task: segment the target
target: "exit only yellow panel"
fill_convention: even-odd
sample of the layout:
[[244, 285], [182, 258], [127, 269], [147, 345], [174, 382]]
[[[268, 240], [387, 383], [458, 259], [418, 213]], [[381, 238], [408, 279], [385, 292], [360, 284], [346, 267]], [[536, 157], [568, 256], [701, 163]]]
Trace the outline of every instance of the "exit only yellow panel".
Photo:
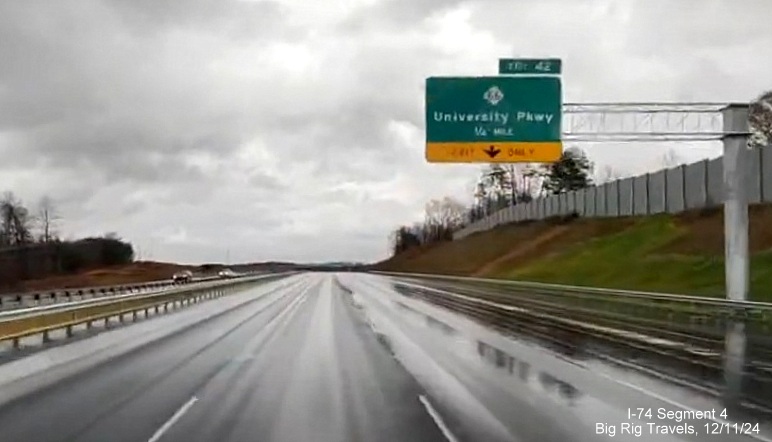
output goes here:
[[526, 162], [549, 163], [559, 161], [563, 151], [562, 142], [506, 142], [442, 143], [426, 143], [426, 160], [431, 163], [507, 163]]

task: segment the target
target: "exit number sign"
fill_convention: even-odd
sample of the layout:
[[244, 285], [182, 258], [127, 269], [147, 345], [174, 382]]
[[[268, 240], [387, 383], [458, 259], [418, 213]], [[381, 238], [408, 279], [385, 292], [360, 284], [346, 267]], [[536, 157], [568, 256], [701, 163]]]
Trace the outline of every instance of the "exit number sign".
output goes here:
[[562, 64], [560, 59], [499, 59], [499, 74], [505, 75], [508, 74], [520, 74], [555, 75], [561, 74]]

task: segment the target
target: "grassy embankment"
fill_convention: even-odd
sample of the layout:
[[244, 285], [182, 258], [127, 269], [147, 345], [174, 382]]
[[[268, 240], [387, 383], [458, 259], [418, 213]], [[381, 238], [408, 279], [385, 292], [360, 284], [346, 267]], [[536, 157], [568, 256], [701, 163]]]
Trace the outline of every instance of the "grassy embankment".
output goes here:
[[[720, 208], [681, 214], [675, 216], [665, 215], [637, 218], [552, 220], [505, 225], [486, 232], [481, 232], [458, 241], [439, 244], [408, 252], [380, 263], [377, 267], [383, 270], [447, 274], [546, 282], [565, 284], [715, 296], [724, 296], [723, 214]], [[751, 269], [751, 296], [754, 300], [772, 301], [772, 205], [751, 206], [750, 244], [752, 256]]]

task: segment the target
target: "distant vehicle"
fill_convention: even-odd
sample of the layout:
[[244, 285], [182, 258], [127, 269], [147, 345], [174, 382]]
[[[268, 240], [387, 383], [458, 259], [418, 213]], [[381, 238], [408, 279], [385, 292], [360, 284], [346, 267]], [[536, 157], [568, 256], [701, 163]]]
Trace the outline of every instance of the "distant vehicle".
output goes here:
[[238, 275], [230, 269], [224, 269], [219, 272], [218, 271], [218, 276], [222, 278], [230, 278], [235, 277]]
[[191, 282], [193, 278], [193, 274], [191, 271], [185, 270], [186, 271], [181, 271], [174, 274], [172, 278], [174, 283], [184, 283]]

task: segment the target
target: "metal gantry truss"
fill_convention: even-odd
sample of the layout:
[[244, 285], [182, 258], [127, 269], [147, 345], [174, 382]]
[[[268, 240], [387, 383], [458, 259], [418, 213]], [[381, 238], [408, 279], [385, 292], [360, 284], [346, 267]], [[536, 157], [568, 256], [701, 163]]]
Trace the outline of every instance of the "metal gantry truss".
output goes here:
[[730, 133], [724, 130], [722, 111], [730, 103], [565, 103], [563, 107], [563, 142], [629, 142], [698, 141], [717, 140]]

